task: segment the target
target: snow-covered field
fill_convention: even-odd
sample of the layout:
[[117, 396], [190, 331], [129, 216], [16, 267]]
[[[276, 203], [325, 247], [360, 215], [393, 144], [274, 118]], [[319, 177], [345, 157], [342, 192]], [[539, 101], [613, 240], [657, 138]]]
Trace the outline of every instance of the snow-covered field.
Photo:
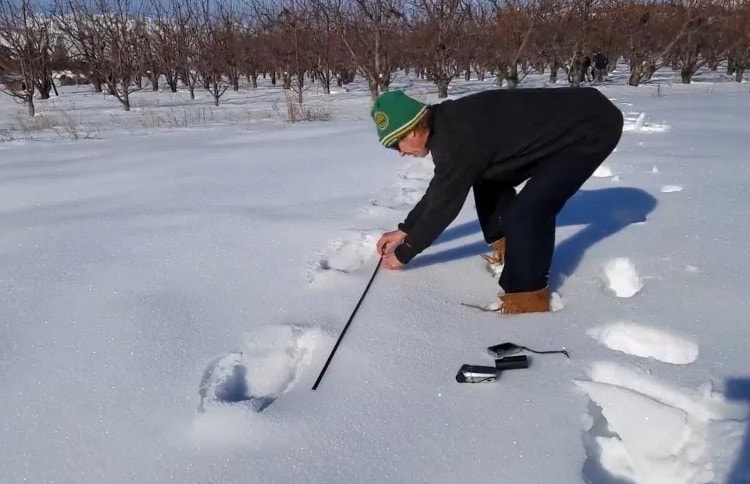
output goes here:
[[[402, 273], [381, 270], [318, 389], [310, 389], [378, 261], [373, 249], [380, 232], [393, 229], [423, 193], [432, 173], [430, 160], [405, 159], [379, 146], [369, 115], [369, 97], [360, 83], [327, 96], [308, 91], [309, 104], [331, 121], [285, 124], [283, 95], [270, 85], [228, 94], [217, 109], [206, 94], [191, 102], [186, 94], [139, 92], [128, 114], [112, 99], [80, 87], [63, 88], [59, 98], [37, 103], [39, 115], [31, 121], [5, 96], [0, 102], [0, 284], [0, 480], [5, 483], [219, 483], [290, 482], [653, 483], [750, 483], [750, 328], [748, 324], [750, 168], [750, 88], [704, 72], [693, 85], [679, 85], [667, 71], [659, 82], [632, 89], [619, 80], [599, 86], [624, 112], [627, 126], [619, 148], [561, 213], [552, 278], [557, 312], [505, 317], [460, 306], [460, 302], [487, 304], [495, 298], [497, 280], [478, 255], [486, 252], [470, 199], [454, 224]], [[566, 348], [571, 355], [532, 355], [531, 368], [504, 372], [497, 382], [473, 385], [454, 381], [461, 364], [493, 365], [485, 347], [508, 341], [539, 350]], [[430, 102], [437, 101], [431, 84], [401, 77], [395, 85]], [[455, 81], [450, 93], [456, 97], [493, 86], [490, 81]], [[543, 85], [542, 76], [525, 80], [523, 86]]]

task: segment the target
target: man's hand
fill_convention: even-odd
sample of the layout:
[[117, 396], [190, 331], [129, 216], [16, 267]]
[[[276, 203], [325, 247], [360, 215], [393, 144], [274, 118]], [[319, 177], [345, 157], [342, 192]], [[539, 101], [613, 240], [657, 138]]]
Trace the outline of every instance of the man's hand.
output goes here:
[[383, 264], [387, 269], [392, 270], [401, 270], [405, 265], [398, 260], [393, 252], [391, 252], [386, 254], [382, 256]]
[[400, 230], [388, 232], [383, 234], [377, 242], [376, 247], [378, 254], [384, 256], [387, 254], [392, 253], [395, 248], [403, 242], [407, 235], [406, 233]]

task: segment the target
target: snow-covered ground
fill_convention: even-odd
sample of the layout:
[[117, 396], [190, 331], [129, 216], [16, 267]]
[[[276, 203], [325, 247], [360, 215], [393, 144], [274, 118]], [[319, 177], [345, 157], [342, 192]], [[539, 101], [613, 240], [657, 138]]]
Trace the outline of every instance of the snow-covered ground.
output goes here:
[[[624, 112], [628, 124], [618, 149], [561, 213], [552, 278], [557, 312], [505, 317], [461, 306], [461, 302], [485, 304], [494, 300], [498, 282], [478, 255], [486, 252], [470, 198], [460, 216], [435, 244], [400, 273], [380, 271], [317, 391], [310, 389], [378, 261], [373, 249], [380, 232], [393, 229], [422, 194], [432, 174], [430, 160], [405, 159], [379, 147], [369, 115], [369, 98], [361, 83], [325, 96], [309, 90], [310, 105], [331, 121], [285, 124], [283, 95], [270, 85], [228, 94], [217, 109], [208, 95], [191, 102], [185, 93], [136, 93], [133, 112], [124, 113], [112, 98], [90, 93], [87, 86], [63, 88], [59, 98], [37, 103], [39, 115], [31, 122], [7, 97], [0, 98], [0, 139], [0, 173], [0, 480], [9, 483], [117, 483], [380, 482], [659, 483], [750, 482], [750, 360], [748, 224], [750, 201], [750, 88], [705, 73], [689, 86], [679, 85], [667, 71], [659, 82], [628, 88], [621, 79], [599, 86]], [[539, 350], [566, 348], [571, 355], [532, 355], [531, 368], [504, 372], [497, 382], [473, 385], [454, 381], [461, 364], [493, 365], [485, 347], [508, 341]], [[404, 76], [394, 85], [430, 102], [436, 101], [433, 86]], [[453, 97], [493, 87], [491, 81], [454, 81]], [[524, 87], [544, 84], [539, 76], [524, 81]]]

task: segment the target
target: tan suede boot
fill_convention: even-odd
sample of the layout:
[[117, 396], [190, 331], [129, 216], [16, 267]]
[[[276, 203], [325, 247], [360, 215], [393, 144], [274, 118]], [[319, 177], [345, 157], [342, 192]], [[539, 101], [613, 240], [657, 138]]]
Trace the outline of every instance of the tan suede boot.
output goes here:
[[516, 314], [540, 312], [548, 312], [551, 310], [550, 305], [550, 293], [547, 287], [534, 291], [510, 293], [506, 293], [500, 296], [500, 307], [497, 312], [503, 314]]
[[487, 255], [482, 255], [482, 257], [485, 261], [491, 265], [504, 264], [505, 248], [505, 239], [501, 238], [489, 245], [495, 251], [491, 254]]

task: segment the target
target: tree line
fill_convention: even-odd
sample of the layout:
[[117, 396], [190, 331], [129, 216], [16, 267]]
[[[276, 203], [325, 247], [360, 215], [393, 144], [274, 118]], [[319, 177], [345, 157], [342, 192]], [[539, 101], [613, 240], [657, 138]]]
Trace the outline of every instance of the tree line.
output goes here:
[[53, 5], [37, 0], [0, 0], [0, 87], [26, 104], [33, 116], [35, 95], [44, 100], [56, 91], [54, 74], [63, 71], [72, 73], [65, 81], [90, 83], [97, 92], [107, 91], [129, 111], [131, 93], [144, 88], [159, 90], [162, 81], [175, 93], [183, 85], [194, 99], [196, 88], [210, 91], [216, 105], [228, 89], [239, 90], [241, 78], [256, 87], [259, 76], [268, 76], [301, 102], [309, 83], [318, 81], [327, 94], [333, 83], [344, 86], [358, 75], [366, 80], [373, 98], [388, 89], [397, 69], [415, 73], [437, 85], [439, 97], [447, 96], [449, 82], [459, 77], [484, 79], [487, 74], [494, 75], [497, 83], [514, 89], [530, 71], [547, 72], [554, 83], [561, 72], [573, 86], [580, 85], [586, 77], [587, 61], [596, 51], [611, 59], [625, 58], [630, 67], [629, 85], [636, 86], [663, 66], [678, 70], [686, 84], [703, 65], [716, 70], [723, 62], [739, 82], [750, 61], [750, 2], [741, 0], [195, 0], [55, 0]]

